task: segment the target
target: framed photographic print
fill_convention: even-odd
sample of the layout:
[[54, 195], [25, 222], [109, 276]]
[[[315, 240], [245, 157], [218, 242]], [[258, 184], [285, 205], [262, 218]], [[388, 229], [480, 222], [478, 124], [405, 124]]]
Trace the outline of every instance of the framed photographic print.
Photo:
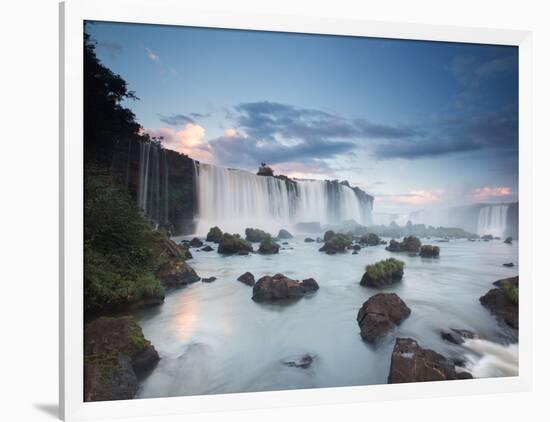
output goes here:
[[531, 383], [531, 213], [530, 32], [200, 11], [180, 7], [179, 1], [71, 1], [61, 5], [62, 97], [61, 184], [62, 199], [61, 326], [61, 407], [66, 420], [162, 415], [190, 412], [529, 390]]

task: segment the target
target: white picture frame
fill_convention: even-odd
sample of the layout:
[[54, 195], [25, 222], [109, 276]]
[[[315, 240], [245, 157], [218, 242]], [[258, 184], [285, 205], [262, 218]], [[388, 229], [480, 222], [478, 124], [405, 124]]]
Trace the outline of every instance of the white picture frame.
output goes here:
[[[60, 228], [60, 405], [61, 417], [66, 421], [169, 415], [209, 411], [219, 411], [387, 400], [526, 391], [531, 390], [532, 380], [532, 225], [531, 220], [532, 208], [531, 33], [525, 31], [366, 21], [260, 14], [249, 14], [226, 11], [213, 12], [189, 9], [176, 0], [97, 0], [93, 2], [81, 0], [68, 0], [60, 5], [60, 50], [61, 54], [60, 95]], [[83, 103], [83, 24], [85, 20], [144, 23], [305, 33], [490, 44], [512, 45], [519, 47], [519, 191], [521, 196], [519, 216], [519, 230], [522, 241], [519, 245], [520, 275], [523, 281], [520, 293], [519, 377], [493, 378], [437, 383], [432, 382], [392, 385], [373, 385], [365, 386], [165, 398], [85, 403], [83, 399]]]

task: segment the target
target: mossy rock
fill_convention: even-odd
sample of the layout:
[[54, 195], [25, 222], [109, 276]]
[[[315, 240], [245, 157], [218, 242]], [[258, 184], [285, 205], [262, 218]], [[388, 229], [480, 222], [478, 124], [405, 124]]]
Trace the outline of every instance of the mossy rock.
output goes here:
[[325, 252], [328, 254], [333, 254], [346, 252], [347, 248], [352, 244], [352, 235], [339, 233], [329, 236], [324, 245], [318, 251]]
[[215, 226], [211, 228], [210, 229], [206, 237], [206, 241], [217, 243], [219, 243], [223, 235], [223, 233], [219, 227]]
[[424, 258], [438, 258], [440, 253], [440, 248], [437, 246], [427, 245], [423, 245], [420, 250], [420, 256]]
[[367, 265], [366, 270], [362, 278], [360, 283], [362, 286], [373, 287], [383, 287], [394, 283], [402, 279], [404, 272], [404, 262], [390, 257], [389, 259], [383, 260], [371, 265]]
[[268, 237], [263, 239], [260, 244], [258, 251], [261, 254], [278, 254], [280, 246], [276, 243], [274, 239], [270, 236]]
[[380, 238], [377, 234], [373, 233], [370, 233], [363, 235], [359, 240], [360, 243], [364, 245], [371, 246], [375, 246], [380, 244], [381, 243], [381, 239]]
[[247, 253], [253, 251], [252, 245], [247, 241], [243, 239], [237, 234], [232, 235], [228, 233], [224, 233], [219, 243], [218, 248], [218, 253], [223, 254], [230, 254]]
[[253, 243], [260, 242], [269, 237], [271, 237], [271, 235], [263, 230], [251, 228], [246, 228], [245, 232], [246, 240]]
[[418, 253], [420, 250], [422, 245], [420, 239], [415, 236], [408, 236], [404, 238], [402, 242], [392, 239], [386, 249], [391, 252], [399, 252]]

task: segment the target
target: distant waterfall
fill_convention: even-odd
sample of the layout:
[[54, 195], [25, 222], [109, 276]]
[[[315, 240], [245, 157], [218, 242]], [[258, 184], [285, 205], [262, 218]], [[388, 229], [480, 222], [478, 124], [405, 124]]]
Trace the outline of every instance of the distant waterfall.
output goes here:
[[228, 169], [205, 164], [196, 164], [196, 184], [198, 208], [197, 215], [197, 233], [206, 233], [210, 227], [217, 225], [224, 231], [241, 232], [247, 227], [253, 227], [275, 232], [282, 228], [291, 229], [295, 223], [319, 221], [321, 224], [336, 223], [347, 220], [354, 220], [361, 224], [370, 224], [373, 198], [361, 191], [359, 192], [344, 184], [333, 181], [301, 180], [280, 179], [272, 176], [259, 176], [242, 170]]
[[490, 205], [482, 207], [479, 212], [477, 231], [479, 235], [483, 235], [490, 234], [494, 236], [503, 236], [506, 231], [507, 225], [507, 216], [509, 205], [505, 204], [506, 205]]
[[157, 224], [168, 224], [168, 166], [167, 157], [164, 149], [158, 143], [144, 142], [140, 142], [140, 149], [139, 174], [137, 200], [140, 211]]

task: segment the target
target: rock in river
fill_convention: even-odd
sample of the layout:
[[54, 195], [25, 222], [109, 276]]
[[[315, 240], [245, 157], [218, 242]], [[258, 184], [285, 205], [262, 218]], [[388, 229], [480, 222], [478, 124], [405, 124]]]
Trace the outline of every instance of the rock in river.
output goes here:
[[122, 400], [134, 398], [138, 388], [138, 380], [155, 366], [159, 359], [158, 353], [148, 340], [144, 338], [141, 328], [133, 317], [111, 318], [102, 317], [87, 324], [84, 329], [84, 401]]
[[388, 378], [388, 383], [400, 383], [415, 382], [432, 381], [455, 380], [461, 378], [468, 378], [467, 375], [458, 375], [455, 369], [453, 361], [438, 353], [430, 349], [425, 349], [419, 346], [417, 342], [410, 338], [397, 338], [394, 347], [391, 357], [390, 371]]
[[157, 275], [165, 287], [170, 288], [178, 287], [196, 282], [200, 280], [200, 278], [197, 274], [184, 260], [178, 259], [173, 259], [161, 265], [157, 271]]
[[479, 299], [482, 305], [488, 309], [499, 321], [503, 322], [510, 327], [514, 329], [518, 329], [518, 308], [519, 286], [519, 276], [499, 280], [493, 283], [497, 287], [492, 289]]
[[189, 242], [189, 245], [192, 247], [202, 247], [203, 245], [203, 243], [199, 238], [195, 237]]
[[252, 286], [255, 284], [255, 278], [253, 274], [249, 272], [246, 272], [237, 278], [237, 280], [247, 285]]
[[293, 237], [291, 233], [284, 229], [281, 229], [278, 234], [277, 238], [280, 239], [292, 239]]
[[283, 299], [295, 299], [303, 297], [307, 293], [316, 291], [319, 287], [317, 283], [313, 278], [309, 278], [301, 282], [297, 280], [290, 279], [284, 275], [279, 273], [272, 276], [265, 276], [259, 279], [254, 286], [252, 299], [258, 302], [282, 300]]
[[357, 321], [361, 331], [361, 337], [366, 341], [372, 343], [380, 336], [384, 334], [398, 325], [410, 315], [411, 311], [409, 307], [405, 304], [397, 294], [393, 293], [380, 293], [371, 297], [363, 304], [358, 313], [357, 317]]
[[367, 265], [366, 270], [360, 282], [362, 286], [379, 288], [390, 285], [401, 280], [404, 273], [404, 262], [390, 257], [389, 259], [383, 260], [371, 265]]
[[213, 276], [212, 277], [204, 278], [202, 278], [202, 282], [209, 283], [214, 282], [217, 278]]
[[208, 245], [204, 247], [200, 250], [202, 251], [209, 252], [215, 250], [209, 245]]
[[218, 253], [223, 254], [247, 254], [253, 250], [251, 244], [247, 241], [243, 239], [237, 234], [232, 235], [228, 233], [224, 233], [219, 243], [218, 249]]

